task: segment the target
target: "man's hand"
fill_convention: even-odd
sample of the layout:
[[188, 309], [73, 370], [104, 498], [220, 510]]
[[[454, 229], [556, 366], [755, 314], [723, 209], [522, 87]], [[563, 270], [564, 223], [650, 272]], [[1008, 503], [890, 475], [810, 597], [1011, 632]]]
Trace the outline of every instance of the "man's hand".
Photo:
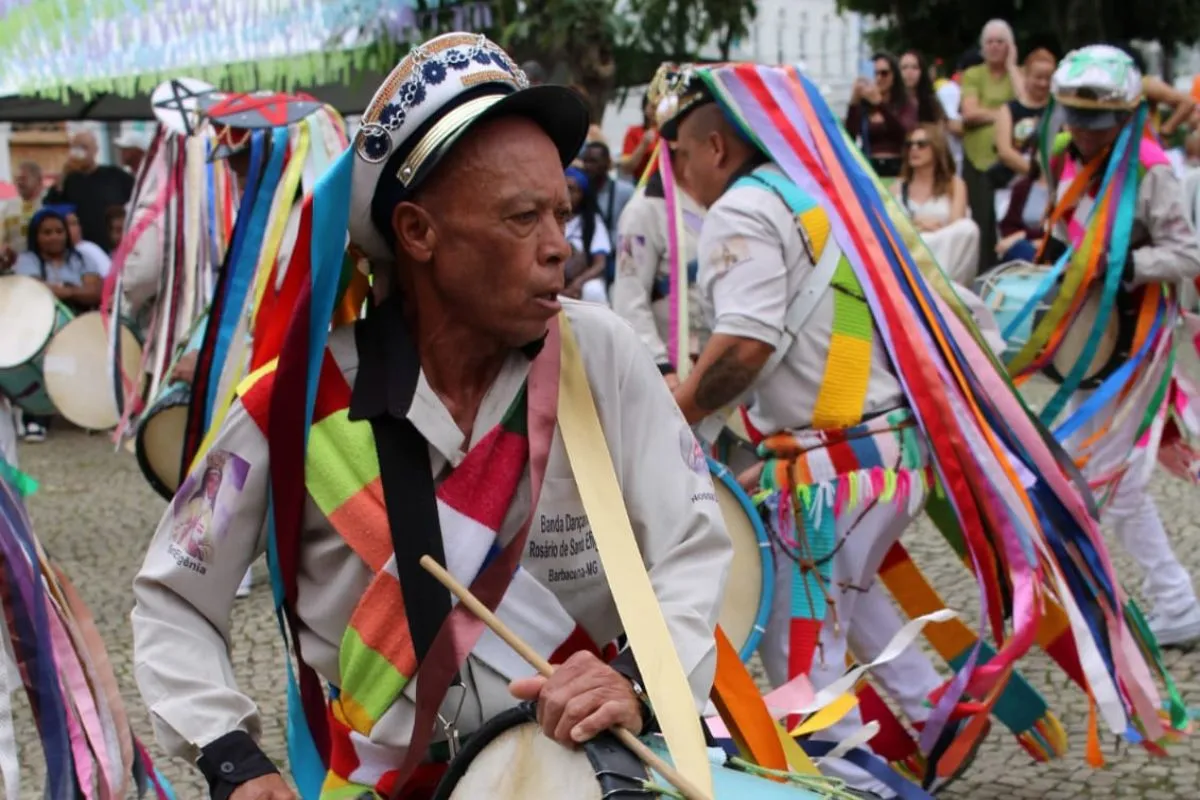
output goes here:
[[173, 381], [181, 381], [190, 385], [194, 382], [194, 377], [197, 361], [198, 353], [194, 351], [185, 354], [179, 359], [172, 370], [170, 378]]
[[678, 375], [673, 372], [664, 374], [664, 379], [669, 390], [673, 392], [680, 386], [680, 381]]
[[643, 726], [642, 707], [628, 680], [591, 653], [578, 652], [558, 667], [550, 678], [534, 677], [513, 681], [509, 687], [512, 694], [520, 700], [536, 700], [538, 705], [538, 722], [546, 736], [566, 746], [573, 746], [591, 739], [609, 728], [621, 726], [637, 734]]
[[230, 800], [299, 800], [298, 795], [290, 788], [279, 774], [269, 774], [251, 780], [239, 786], [230, 796]]
[[759, 461], [753, 466], [740, 473], [737, 477], [737, 481], [739, 485], [748, 495], [752, 495], [758, 491], [765, 462]]

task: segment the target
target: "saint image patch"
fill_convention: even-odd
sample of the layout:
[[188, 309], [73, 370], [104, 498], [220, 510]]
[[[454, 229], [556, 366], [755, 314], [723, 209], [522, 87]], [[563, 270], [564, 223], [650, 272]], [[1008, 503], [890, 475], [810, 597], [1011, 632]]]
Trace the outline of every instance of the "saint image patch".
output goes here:
[[226, 451], [214, 451], [207, 454], [200, 466], [187, 477], [171, 504], [172, 529], [168, 549], [178, 565], [203, 575], [212, 563], [218, 541], [222, 538], [232, 512], [233, 503], [244, 487], [249, 465], [244, 459]]

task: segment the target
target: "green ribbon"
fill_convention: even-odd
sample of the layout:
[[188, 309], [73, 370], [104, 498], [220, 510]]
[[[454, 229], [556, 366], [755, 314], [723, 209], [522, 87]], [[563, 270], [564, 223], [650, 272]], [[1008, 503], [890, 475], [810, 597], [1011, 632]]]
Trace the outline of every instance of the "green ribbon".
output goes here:
[[14, 487], [19, 495], [23, 498], [33, 495], [38, 489], [38, 485], [35, 479], [7, 462], [4, 458], [0, 456], [0, 480]]

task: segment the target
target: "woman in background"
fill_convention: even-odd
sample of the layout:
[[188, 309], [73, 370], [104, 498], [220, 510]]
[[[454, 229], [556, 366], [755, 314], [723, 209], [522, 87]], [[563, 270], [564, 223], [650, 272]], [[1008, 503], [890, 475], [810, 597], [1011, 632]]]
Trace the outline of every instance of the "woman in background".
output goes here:
[[1025, 58], [1023, 69], [1023, 97], [1014, 99], [997, 110], [994, 132], [994, 142], [999, 161], [992, 169], [993, 185], [998, 188], [1009, 186], [1016, 178], [1029, 174], [1031, 170], [1038, 126], [1050, 98], [1051, 79], [1057, 66], [1057, 59], [1045, 48], [1037, 48]]
[[994, 188], [988, 172], [998, 159], [994, 142], [994, 126], [1003, 107], [1012, 100], [1023, 96], [1022, 78], [1017, 63], [1017, 51], [1011, 27], [1004, 20], [993, 19], [984, 26], [981, 36], [981, 50], [984, 62], [965, 71], [962, 80], [962, 121], [964, 129], [963, 146], [964, 154], [962, 175], [967, 187], [970, 212], [979, 230], [980, 245], [978, 263], [981, 270], [989, 269], [995, 260], [996, 220]]
[[879, 177], [893, 178], [899, 175], [903, 160], [902, 153], [906, 134], [917, 125], [917, 108], [908, 101], [907, 94], [898, 78], [899, 64], [895, 57], [886, 53], [877, 53], [874, 58], [874, 82], [861, 77], [855, 82], [845, 123], [847, 131], [859, 141], [859, 145]]
[[605, 275], [606, 260], [612, 249], [609, 235], [596, 206], [595, 197], [586, 174], [579, 167], [571, 166], [565, 172], [573, 213], [565, 228], [565, 236], [573, 249], [566, 266], [566, 285], [563, 294], [568, 297], [608, 305]]
[[999, 224], [999, 232], [1002, 238], [997, 242], [996, 250], [1000, 263], [1012, 261], [1024, 261], [1033, 262], [1044, 237], [1044, 222], [1050, 201], [1050, 190], [1038, 163], [1034, 158], [1030, 173], [1022, 176], [1014, 185], [1006, 214]]
[[908, 50], [899, 58], [899, 68], [907, 99], [907, 104], [916, 110], [917, 123], [942, 124], [947, 120], [947, 115], [935, 91], [930, 69], [923, 58], [916, 51]]
[[942, 126], [922, 123], [906, 139], [907, 156], [899, 179], [890, 189], [909, 215], [926, 245], [947, 276], [960, 285], [968, 285], [975, 276], [978, 265], [979, 229], [968, 215], [966, 185], [954, 172], [954, 164]]

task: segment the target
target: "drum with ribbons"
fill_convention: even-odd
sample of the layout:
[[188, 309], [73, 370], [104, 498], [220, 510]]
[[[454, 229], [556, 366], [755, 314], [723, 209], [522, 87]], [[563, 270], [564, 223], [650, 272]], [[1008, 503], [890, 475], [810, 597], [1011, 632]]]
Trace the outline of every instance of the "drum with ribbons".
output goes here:
[[763, 635], [771, 610], [775, 569], [769, 536], [751, 499], [742, 489], [732, 472], [724, 465], [710, 458], [708, 462], [718, 503], [733, 546], [733, 557], [719, 618], [719, 624], [744, 661], [748, 661], [755, 651]]
[[1024, 261], [1014, 261], [997, 267], [977, 282], [975, 290], [987, 308], [992, 312], [1007, 343], [1006, 357], [1016, 353], [1028, 342], [1036, 319], [1049, 308], [1049, 303], [1039, 296], [1040, 289], [1051, 268]]
[[[604, 798], [678, 796], [670, 785], [639, 761], [637, 757], [606, 732], [577, 749], [568, 749], [545, 737], [536, 723], [536, 708], [524, 703], [491, 719], [467, 739], [464, 746], [451, 762], [433, 797], [437, 800], [515, 800], [519, 798], [571, 798], [575, 800], [600, 800]], [[829, 796], [839, 781], [813, 776], [767, 771], [727, 757], [723, 750], [710, 750], [716, 800], [814, 800]], [[657, 755], [669, 761], [666, 750], [656, 736], [643, 739]]]
[[53, 293], [43, 282], [30, 277], [15, 275], [0, 276], [0, 392], [25, 411], [37, 415], [53, 415], [57, 409], [46, 389], [45, 362], [49, 345], [54, 335], [72, 321], [71, 311], [56, 299]]
[[[141, 342], [130, 325], [122, 321], [114, 330], [107, 330], [103, 315], [96, 311], [83, 314], [70, 321], [56, 332], [45, 349], [44, 366], [46, 392], [62, 417], [80, 427], [89, 430], [108, 430], [117, 425], [127, 404], [138, 403], [141, 387], [129, 384], [125, 376], [139, 374], [142, 356]], [[115, 336], [119, 363], [109, 358], [109, 336]]]
[[[192, 388], [189, 382], [175, 380], [164, 384], [139, 420], [135, 442], [135, 451], [139, 467], [152, 488], [165, 499], [172, 500], [189, 466], [185, 462], [185, 441], [189, 415], [191, 411]], [[207, 319], [206, 315], [196, 326], [186, 345], [173, 363], [171, 368], [186, 356], [198, 353], [203, 343]]]

